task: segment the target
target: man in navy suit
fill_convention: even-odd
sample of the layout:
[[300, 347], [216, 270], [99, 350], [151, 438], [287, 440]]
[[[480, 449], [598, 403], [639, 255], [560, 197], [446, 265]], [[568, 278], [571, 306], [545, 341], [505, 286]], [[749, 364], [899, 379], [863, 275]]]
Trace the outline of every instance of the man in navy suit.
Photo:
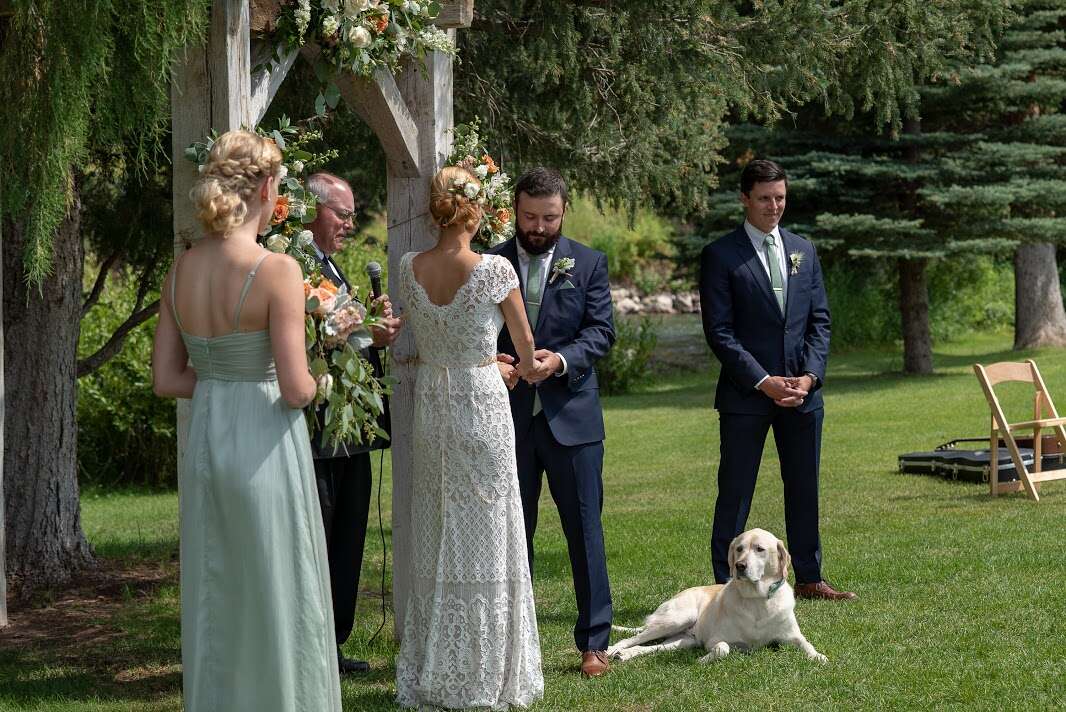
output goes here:
[[787, 177], [783, 169], [771, 160], [752, 160], [741, 174], [741, 200], [747, 218], [742, 226], [704, 248], [701, 259], [700, 291], [703, 326], [708, 343], [721, 365], [714, 403], [720, 415], [720, 459], [712, 541], [712, 564], [717, 583], [729, 580], [728, 548], [734, 537], [745, 529], [767, 433], [772, 427], [780, 461], [784, 492], [786, 531], [799, 597], [844, 600], [856, 598], [854, 593], [837, 591], [822, 579], [818, 510], [818, 481], [823, 411], [821, 388], [825, 375], [830, 335], [830, 315], [818, 257], [811, 242], [778, 226], [786, 203]]
[[[594, 363], [608, 352], [615, 339], [606, 255], [561, 236], [562, 222], [569, 198], [566, 183], [555, 169], [537, 168], [523, 175], [515, 185], [516, 237], [491, 250], [510, 259], [518, 273], [536, 346], [537, 368], [524, 382], [508, 377], [512, 415], [515, 427], [518, 475], [524, 514], [530, 569], [532, 573], [539, 497], [544, 472], [567, 540], [578, 611], [573, 638], [582, 655], [581, 673], [592, 678], [603, 674], [608, 668], [606, 652], [613, 615], [601, 523], [603, 493], [602, 476], [604, 427]], [[516, 353], [506, 327], [499, 338], [500, 361], [513, 364]]]

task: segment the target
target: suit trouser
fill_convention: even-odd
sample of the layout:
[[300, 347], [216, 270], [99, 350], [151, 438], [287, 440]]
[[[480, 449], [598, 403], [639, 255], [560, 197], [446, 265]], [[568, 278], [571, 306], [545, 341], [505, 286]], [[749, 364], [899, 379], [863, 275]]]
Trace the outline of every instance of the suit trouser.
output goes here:
[[744, 530], [750, 510], [767, 433], [772, 427], [780, 462], [784, 493], [786, 536], [797, 583], [813, 583], [821, 580], [821, 553], [818, 506], [818, 481], [822, 424], [824, 412], [821, 408], [805, 413], [789, 408], [775, 406], [766, 416], [720, 412], [720, 462], [718, 472], [718, 496], [716, 501], [711, 545], [713, 570], [716, 582], [723, 583], [729, 579], [728, 550], [731, 541]]
[[604, 450], [602, 441], [574, 446], [562, 446], [551, 433], [545, 416], [542, 412], [532, 419], [528, 432], [516, 433], [516, 450], [519, 482], [525, 523], [529, 567], [532, 575], [534, 556], [534, 537], [538, 516], [538, 506], [542, 485], [542, 473], [546, 472], [550, 492], [556, 505], [567, 542], [578, 612], [574, 633], [575, 644], [580, 651], [605, 650], [608, 646], [613, 613], [601, 521], [603, 499], [602, 468]]
[[315, 474], [327, 545], [337, 646], [342, 645], [352, 633], [371, 495], [371, 462], [369, 453], [362, 453], [347, 457], [314, 460]]

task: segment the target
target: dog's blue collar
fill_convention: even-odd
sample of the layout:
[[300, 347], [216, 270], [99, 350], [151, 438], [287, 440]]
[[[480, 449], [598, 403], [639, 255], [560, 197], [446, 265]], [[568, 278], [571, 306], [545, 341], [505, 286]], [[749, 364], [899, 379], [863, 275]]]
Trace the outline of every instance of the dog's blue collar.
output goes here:
[[767, 595], [767, 599], [771, 598], [783, 585], [785, 582], [784, 577], [773, 584], [769, 587]]

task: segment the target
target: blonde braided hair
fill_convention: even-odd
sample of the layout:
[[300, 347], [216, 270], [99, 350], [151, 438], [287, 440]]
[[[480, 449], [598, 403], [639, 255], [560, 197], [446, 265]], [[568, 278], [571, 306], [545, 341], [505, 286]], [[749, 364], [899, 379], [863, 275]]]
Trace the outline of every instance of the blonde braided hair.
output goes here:
[[225, 133], [214, 142], [200, 178], [189, 193], [196, 208], [197, 217], [206, 232], [225, 235], [245, 222], [248, 212], [248, 204], [264, 177], [279, 175], [283, 156], [274, 142], [249, 131], [236, 130]]

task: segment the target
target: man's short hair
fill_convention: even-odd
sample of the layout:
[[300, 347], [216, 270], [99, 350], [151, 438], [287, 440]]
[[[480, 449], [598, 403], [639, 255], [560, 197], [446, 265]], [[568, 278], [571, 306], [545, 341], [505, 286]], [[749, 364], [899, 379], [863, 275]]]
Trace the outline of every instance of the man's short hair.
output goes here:
[[325, 203], [332, 197], [334, 189], [340, 185], [349, 185], [343, 179], [333, 174], [326, 172], [316, 172], [308, 177], [306, 181], [306, 189], [315, 195], [320, 203]]
[[742, 171], [740, 181], [740, 186], [742, 194], [749, 195], [755, 183], [785, 181], [786, 187], [788, 180], [787, 175], [783, 168], [774, 161], [763, 159], [757, 159], [749, 161]]
[[561, 197], [564, 207], [569, 204], [568, 189], [565, 179], [556, 169], [548, 167], [536, 167], [526, 172], [519, 177], [514, 186], [514, 193], [516, 204], [520, 194], [524, 193], [531, 197], [549, 197], [557, 194]]

